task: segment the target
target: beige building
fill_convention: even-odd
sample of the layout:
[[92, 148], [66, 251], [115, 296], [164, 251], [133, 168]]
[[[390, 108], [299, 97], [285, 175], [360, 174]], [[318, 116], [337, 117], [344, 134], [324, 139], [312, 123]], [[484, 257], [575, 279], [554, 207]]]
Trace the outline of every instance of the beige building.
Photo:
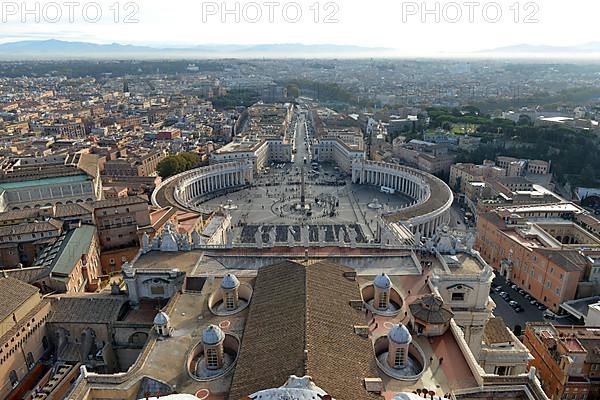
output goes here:
[[49, 348], [49, 342], [45, 336], [46, 322], [50, 313], [50, 304], [47, 300], [43, 300], [37, 288], [16, 279], [0, 276], [0, 398], [6, 398], [17, 393], [23, 393], [20, 389], [20, 383], [27, 380], [31, 376], [38, 376], [43, 369], [39, 366], [39, 362]]
[[489, 320], [486, 325], [484, 331], [482, 347], [480, 351], [479, 362], [482, 368], [488, 373], [502, 376], [511, 375], [517, 375], [527, 373], [528, 366], [528, 362], [533, 358], [526, 347], [520, 341], [506, 326], [501, 317], [494, 317]]

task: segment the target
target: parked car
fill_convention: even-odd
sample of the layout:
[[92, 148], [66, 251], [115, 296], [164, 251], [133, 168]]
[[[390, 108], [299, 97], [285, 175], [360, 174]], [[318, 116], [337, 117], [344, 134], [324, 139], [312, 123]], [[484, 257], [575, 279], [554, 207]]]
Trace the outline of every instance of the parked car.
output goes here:
[[500, 286], [496, 286], [494, 289], [495, 292], [500, 293], [502, 291], [502, 287]]
[[556, 315], [552, 312], [548, 310], [546, 310], [545, 312], [544, 310], [543, 317], [546, 319], [556, 319]]
[[524, 295], [525, 299], [530, 300], [532, 300], [533, 299], [531, 295], [527, 294]]
[[509, 305], [514, 308], [515, 308], [520, 305], [516, 302], [517, 301], [512, 300], [510, 302], [509, 300]]
[[538, 304], [537, 308], [542, 311], [546, 311], [547, 309], [547, 307], [542, 304]]
[[530, 301], [530, 304], [537, 307], [538, 304], [536, 300], [534, 300], [534, 299]]
[[510, 286], [512, 287], [511, 288], [516, 291], [519, 289], [517, 285], [515, 284], [514, 284]]
[[524, 295], [522, 296], [526, 295], [526, 293], [523, 289], [519, 289], [518, 292], [522, 295]]
[[518, 306], [514, 308], [515, 312], [520, 313], [524, 312], [524, 309], [520, 306]]
[[509, 298], [509, 297], [508, 293], [504, 292], [502, 292], [501, 291], [500, 296], [505, 299]]

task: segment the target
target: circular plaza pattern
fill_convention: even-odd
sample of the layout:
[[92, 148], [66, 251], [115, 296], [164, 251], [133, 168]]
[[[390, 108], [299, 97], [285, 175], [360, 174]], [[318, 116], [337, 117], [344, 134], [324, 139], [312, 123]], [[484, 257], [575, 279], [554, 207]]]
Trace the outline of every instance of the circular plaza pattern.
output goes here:
[[402, 226], [406, 232], [431, 237], [438, 227], [448, 223], [449, 217], [448, 213], [453, 201], [452, 192], [443, 181], [427, 173], [411, 168], [394, 164], [358, 160], [347, 175], [330, 165], [322, 164], [319, 171], [303, 175], [303, 168], [292, 163], [265, 173], [255, 173], [252, 163], [240, 162], [217, 164], [186, 172], [166, 180], [153, 193], [152, 200], [155, 206], [172, 206], [182, 209], [208, 214], [220, 209], [231, 215], [231, 226], [235, 231], [236, 243], [253, 243], [263, 237], [265, 242], [270, 239], [279, 242], [300, 241], [300, 226], [313, 226], [309, 230], [310, 241], [346, 242], [369, 243], [375, 241], [382, 224]]

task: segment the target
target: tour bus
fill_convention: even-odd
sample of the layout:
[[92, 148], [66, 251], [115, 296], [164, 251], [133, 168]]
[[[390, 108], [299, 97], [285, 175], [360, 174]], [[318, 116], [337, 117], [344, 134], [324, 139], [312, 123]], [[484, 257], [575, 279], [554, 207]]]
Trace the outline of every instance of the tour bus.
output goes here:
[[381, 186], [380, 192], [390, 194], [395, 194], [395, 190], [391, 188], [385, 186]]

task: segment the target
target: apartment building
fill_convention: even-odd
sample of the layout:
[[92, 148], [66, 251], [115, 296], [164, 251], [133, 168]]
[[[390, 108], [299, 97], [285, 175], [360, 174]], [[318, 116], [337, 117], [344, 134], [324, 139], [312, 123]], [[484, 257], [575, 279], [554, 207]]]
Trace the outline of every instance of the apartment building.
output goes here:
[[511, 157], [501, 156], [496, 157], [496, 165], [501, 168], [505, 169], [507, 172], [507, 176], [523, 176], [528, 174], [537, 175], [544, 175], [550, 173], [550, 162], [539, 160], [535, 160], [519, 159]]
[[36, 266], [47, 270], [47, 277], [39, 281], [45, 292], [73, 293], [94, 292], [100, 288], [100, 281], [101, 269], [99, 245], [95, 226], [84, 225], [65, 233], [54, 242], [45, 248], [35, 263]]
[[31, 266], [35, 260], [46, 246], [58, 238], [61, 234], [63, 230], [63, 223], [57, 219], [50, 218], [50, 219], [0, 227], [0, 268], [12, 268], [21, 265], [27, 267]]
[[141, 177], [145, 177], [150, 176], [156, 173], [157, 167], [160, 161], [164, 159], [166, 155], [164, 151], [141, 151], [137, 152], [128, 152], [127, 155], [116, 159], [106, 161], [104, 165], [104, 175], [114, 177], [134, 176]]
[[415, 167], [432, 174], [439, 174], [444, 175], [449, 173], [450, 169], [454, 162], [455, 156], [449, 152], [447, 144], [440, 144], [416, 140], [412, 140], [407, 143], [394, 147], [394, 155], [403, 163]]
[[124, 262], [131, 261], [139, 249], [140, 245], [140, 240], [137, 229], [151, 225], [148, 199], [142, 196], [133, 196], [123, 198], [108, 199], [94, 203], [94, 219], [96, 224], [101, 252], [101, 261], [103, 272], [108, 273], [119, 271]]
[[493, 164], [491, 161], [485, 161], [483, 165], [479, 165], [468, 163], [458, 163], [450, 166], [449, 185], [454, 192], [465, 193], [468, 183], [475, 182], [482, 182], [485, 178], [506, 176], [506, 170]]
[[547, 396], [553, 400], [587, 400], [598, 399], [600, 395], [600, 328], [594, 327], [572, 326], [557, 326], [547, 322], [528, 323], [526, 328], [523, 342], [533, 356], [530, 365], [536, 368], [536, 373]]
[[589, 277], [591, 264], [589, 259], [582, 253], [582, 249], [599, 248], [600, 240], [573, 222], [565, 219], [550, 218], [538, 219], [524, 216], [510, 209], [498, 209], [479, 215], [477, 226], [476, 247], [487, 262], [504, 276], [512, 281], [550, 309], [557, 311], [562, 302], [576, 298], [578, 290], [578, 284]]

